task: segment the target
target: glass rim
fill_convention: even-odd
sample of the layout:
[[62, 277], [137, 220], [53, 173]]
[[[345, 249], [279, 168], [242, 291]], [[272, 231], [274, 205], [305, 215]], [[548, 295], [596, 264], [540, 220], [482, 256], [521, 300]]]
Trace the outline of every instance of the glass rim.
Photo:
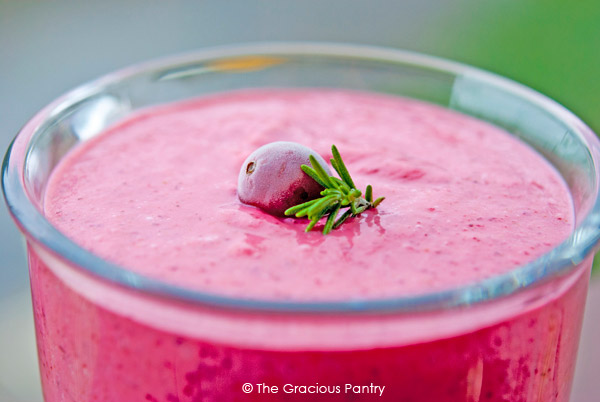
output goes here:
[[[492, 300], [530, 288], [549, 279], [569, 272], [594, 252], [600, 238], [600, 202], [597, 195], [600, 185], [600, 142], [594, 133], [576, 116], [558, 103], [527, 87], [497, 75], [459, 63], [410, 51], [372, 46], [331, 43], [291, 42], [268, 42], [214, 47], [137, 64], [106, 75], [96, 80], [78, 87], [58, 98], [40, 111], [20, 130], [8, 149], [2, 165], [2, 185], [5, 199], [12, 217], [25, 235], [65, 261], [98, 278], [136, 291], [200, 306], [222, 307], [230, 309], [263, 312], [335, 313], [373, 312], [414, 312], [456, 308]], [[90, 96], [109, 84], [154, 71], [226, 57], [257, 56], [292, 57], [326, 56], [394, 63], [449, 73], [456, 76], [467, 75], [499, 87], [542, 108], [573, 129], [587, 147], [594, 165], [594, 197], [590, 210], [568, 239], [535, 260], [499, 275], [444, 290], [394, 298], [323, 301], [284, 301], [235, 297], [191, 289], [152, 278], [107, 261], [78, 245], [55, 228], [29, 198], [25, 185], [24, 173], [31, 143], [37, 134], [45, 130], [50, 119]]]

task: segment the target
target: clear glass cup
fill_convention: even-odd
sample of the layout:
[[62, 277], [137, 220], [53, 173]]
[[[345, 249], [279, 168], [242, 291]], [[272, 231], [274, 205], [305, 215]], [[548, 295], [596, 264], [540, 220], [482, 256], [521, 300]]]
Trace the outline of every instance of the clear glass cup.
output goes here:
[[[598, 139], [576, 116], [551, 100], [516, 83], [470, 67], [409, 52], [361, 46], [287, 43], [251, 45], [213, 49], [127, 68], [80, 87], [51, 103], [26, 124], [10, 147], [3, 164], [3, 188], [9, 209], [27, 241], [36, 330], [45, 401], [147, 401], [312, 400], [354, 400], [375, 398], [383, 385], [380, 401], [568, 401], [592, 257], [600, 235], [600, 207], [598, 203]], [[41, 211], [48, 175], [71, 148], [101, 132], [104, 128], [144, 107], [225, 91], [264, 87], [322, 87], [369, 91], [414, 98], [441, 105], [498, 125], [538, 150], [556, 167], [568, 185], [575, 204], [576, 228], [565, 242], [536, 260], [500, 276], [440, 292], [383, 300], [326, 302], [279, 302], [233, 298], [205, 293], [155, 280], [112, 264], [79, 247], [50, 224]]]

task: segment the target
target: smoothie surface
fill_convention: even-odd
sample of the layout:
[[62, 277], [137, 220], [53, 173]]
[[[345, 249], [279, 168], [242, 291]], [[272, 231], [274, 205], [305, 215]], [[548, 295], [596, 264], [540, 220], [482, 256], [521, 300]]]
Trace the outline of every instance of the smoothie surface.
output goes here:
[[[54, 171], [46, 191], [45, 212], [49, 220], [77, 243], [108, 260], [154, 278], [203, 291], [237, 297], [276, 300], [336, 300], [389, 298], [442, 290], [504, 273], [545, 253], [565, 239], [573, 228], [573, 207], [569, 192], [558, 173], [537, 153], [497, 127], [431, 104], [369, 93], [322, 90], [253, 90], [219, 95], [148, 109], [122, 122], [70, 152]], [[326, 236], [320, 234], [324, 220], [311, 233], [305, 233], [306, 219], [277, 218], [239, 202], [236, 191], [238, 173], [243, 160], [258, 147], [274, 141], [294, 141], [312, 148], [329, 161], [331, 144], [337, 145], [358, 188], [372, 184], [375, 197], [387, 197], [376, 210], [369, 210]]]

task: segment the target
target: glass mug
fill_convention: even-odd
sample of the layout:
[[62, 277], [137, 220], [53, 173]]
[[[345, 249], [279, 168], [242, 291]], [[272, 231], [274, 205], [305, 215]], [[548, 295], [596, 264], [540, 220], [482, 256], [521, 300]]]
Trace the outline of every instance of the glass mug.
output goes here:
[[[131, 67], [78, 88], [50, 104], [25, 125], [12, 144], [3, 163], [3, 187], [9, 210], [26, 238], [43, 392], [46, 401], [125, 401], [354, 400], [371, 399], [397, 401], [568, 401], [571, 386], [592, 257], [600, 235], [600, 208], [598, 204], [598, 140], [588, 127], [563, 107], [525, 87], [492, 74], [444, 60], [403, 51], [362, 46], [326, 44], [274, 43], [212, 49]], [[439, 292], [382, 300], [322, 302], [280, 302], [219, 296], [162, 282], [117, 266], [81, 248], [54, 228], [42, 214], [45, 186], [54, 167], [68, 151], [120, 119], [148, 106], [231, 90], [268, 87], [285, 88], [321, 87], [368, 91], [418, 99], [443, 106], [500, 126], [543, 154], [563, 176], [574, 200], [576, 227], [568, 239], [538, 259], [499, 276]]]

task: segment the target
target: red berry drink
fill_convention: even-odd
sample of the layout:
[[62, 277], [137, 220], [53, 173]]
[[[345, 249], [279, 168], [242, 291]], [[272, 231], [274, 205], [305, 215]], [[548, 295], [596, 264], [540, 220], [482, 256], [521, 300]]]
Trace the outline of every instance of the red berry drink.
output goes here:
[[[429, 103], [370, 92], [330, 89], [252, 89], [221, 93], [139, 110], [71, 150], [52, 170], [43, 191], [43, 216], [61, 233], [82, 249], [72, 253], [45, 245], [43, 235], [30, 237], [28, 250], [43, 390], [46, 401], [274, 401], [283, 400], [447, 402], [498, 401], [568, 401], [592, 256], [570, 254], [562, 260], [577, 267], [549, 275], [556, 249], [582, 223], [576, 214], [590, 205], [577, 191], [586, 185], [560, 173], [536, 151], [495, 125]], [[336, 144], [358, 189], [372, 184], [374, 197], [385, 196], [384, 202], [353, 217], [323, 236], [324, 218], [306, 233], [307, 219], [282, 215], [286, 207], [321, 196], [298, 168], [311, 153], [324, 165], [332, 158], [331, 145]], [[80, 252], [106, 265], [106, 272], [81, 268]]]

